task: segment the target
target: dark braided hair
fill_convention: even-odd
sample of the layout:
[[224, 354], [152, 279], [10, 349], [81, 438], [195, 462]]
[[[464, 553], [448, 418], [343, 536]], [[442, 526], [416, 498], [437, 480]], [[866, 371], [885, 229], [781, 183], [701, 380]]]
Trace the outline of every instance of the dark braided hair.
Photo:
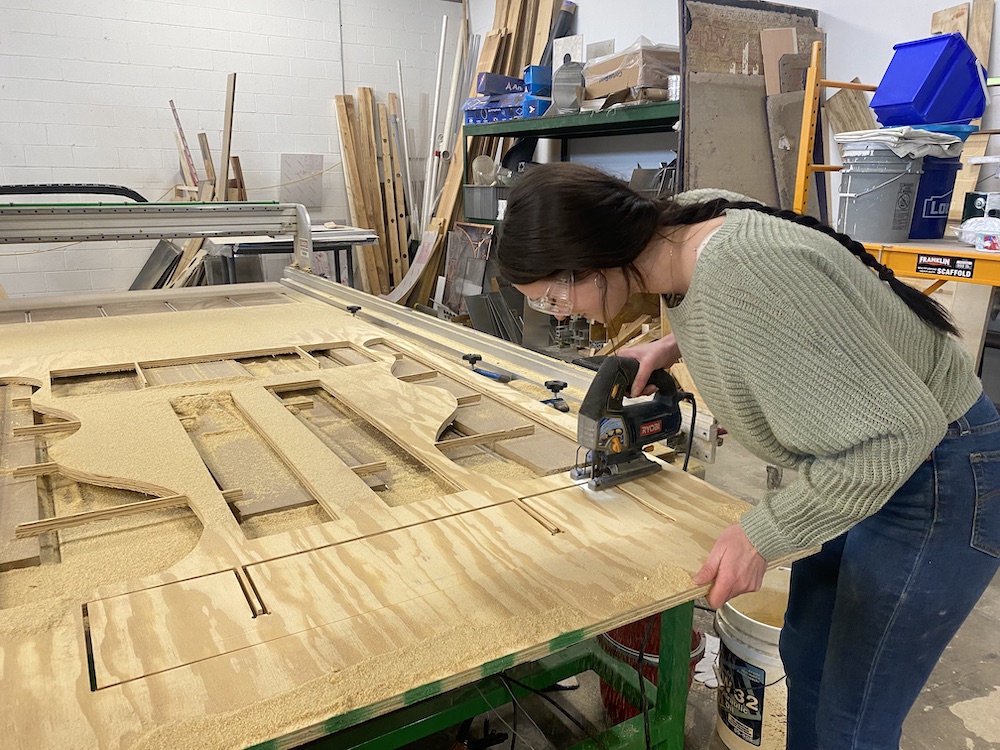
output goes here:
[[722, 216], [728, 209], [748, 209], [800, 224], [835, 239], [878, 275], [923, 322], [943, 333], [959, 335], [946, 310], [935, 300], [897, 279], [891, 270], [880, 263], [859, 242], [812, 217], [750, 201], [740, 202], [717, 199], [695, 204], [681, 204], [670, 198], [654, 201], [641, 196], [618, 179], [588, 166], [564, 162], [537, 166], [529, 170], [511, 190], [496, 252], [503, 276], [513, 284], [528, 284], [563, 271], [587, 272], [621, 267], [630, 290], [633, 279], [641, 286], [644, 279], [635, 261], [662, 228], [696, 224]]

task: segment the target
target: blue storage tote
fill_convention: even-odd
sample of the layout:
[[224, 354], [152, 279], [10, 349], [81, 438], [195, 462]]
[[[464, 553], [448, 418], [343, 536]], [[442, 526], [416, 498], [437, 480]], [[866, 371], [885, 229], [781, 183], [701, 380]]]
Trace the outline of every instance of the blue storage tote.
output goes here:
[[941, 239], [944, 235], [957, 173], [962, 167], [960, 157], [940, 158], [925, 156], [923, 160], [923, 171], [918, 185], [909, 236], [910, 239]]
[[922, 124], [968, 122], [983, 115], [987, 100], [985, 74], [975, 55], [961, 34], [957, 32], [895, 45], [893, 57], [872, 99], [871, 106], [876, 112], [879, 122], [888, 127], [907, 125], [918, 126]]

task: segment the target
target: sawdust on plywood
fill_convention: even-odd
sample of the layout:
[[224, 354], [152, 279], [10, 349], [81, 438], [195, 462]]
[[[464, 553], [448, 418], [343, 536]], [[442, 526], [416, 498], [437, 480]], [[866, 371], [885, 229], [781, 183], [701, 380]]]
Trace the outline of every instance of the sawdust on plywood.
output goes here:
[[332, 521], [329, 515], [317, 502], [310, 505], [266, 513], [245, 518], [240, 524], [241, 528], [248, 539], [256, 539], [284, 532], [297, 530], [305, 527]]
[[107, 520], [95, 525], [72, 530], [78, 538], [65, 540], [60, 546], [62, 561], [55, 564], [0, 572], [0, 617], [0, 633], [24, 635], [42, 633], [68, 609], [75, 609], [101, 585], [134, 579], [165, 570], [191, 552], [200, 538], [203, 526], [187, 508], [159, 510], [140, 515]]
[[541, 647], [541, 652], [529, 654], [533, 659], [545, 654], [547, 644], [559, 635], [576, 630], [587, 620], [585, 615], [569, 608], [558, 608], [530, 616], [514, 617], [502, 621], [468, 622], [453, 627], [419, 643], [385, 653], [303, 684], [289, 692], [251, 704], [237, 711], [194, 719], [176, 721], [153, 728], [132, 745], [133, 750], [170, 750], [195, 744], [202, 750], [238, 748], [277, 737], [362, 707], [379, 706], [381, 713], [403, 706], [403, 695], [409, 690], [443, 680], [443, 691], [480, 678], [478, 666], [507, 655]]
[[680, 567], [663, 565], [651, 571], [638, 574], [630, 587], [615, 595], [612, 600], [615, 609], [636, 609], [663, 601], [665, 592], [675, 596], [681, 592], [689, 591], [697, 587], [691, 579], [691, 574]]

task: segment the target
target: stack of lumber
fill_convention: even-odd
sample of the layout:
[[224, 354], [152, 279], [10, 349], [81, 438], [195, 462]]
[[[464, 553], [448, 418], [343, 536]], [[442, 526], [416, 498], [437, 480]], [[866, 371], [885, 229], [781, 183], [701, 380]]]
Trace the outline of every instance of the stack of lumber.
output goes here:
[[376, 294], [387, 294], [402, 281], [410, 267], [408, 248], [409, 242], [403, 175], [402, 149], [397, 140], [398, 129], [393, 127], [399, 112], [398, 97], [390, 92], [387, 103], [377, 102], [372, 88], [362, 87], [357, 90], [357, 97], [339, 95], [335, 97], [343, 167], [346, 181], [351, 221], [354, 226], [372, 229], [379, 237], [379, 244], [361, 246], [359, 283], [364, 291]]
[[[537, 64], [548, 41], [553, 20], [562, 3], [557, 0], [496, 0], [492, 30], [485, 35], [476, 69], [477, 73], [490, 72], [519, 77], [528, 64]], [[414, 258], [414, 267], [389, 298], [395, 301], [411, 305], [428, 303], [443, 267], [445, 242], [448, 230], [463, 217], [461, 198], [462, 185], [467, 181], [465, 162], [457, 156], [462, 153], [461, 133], [452, 151], [456, 156], [451, 160], [436, 213], [420, 241], [423, 257]], [[483, 153], [493, 157], [501, 146], [499, 137], [469, 137], [467, 144], [468, 163]]]
[[[175, 187], [175, 199], [206, 201], [244, 201], [248, 199], [239, 157], [231, 154], [232, 129], [235, 98], [236, 74], [231, 72], [228, 76], [222, 139], [222, 154], [217, 171], [213, 162], [207, 134], [199, 133], [198, 138], [205, 174], [204, 179], [199, 177], [174, 101], [169, 102], [177, 129], [175, 134], [184, 185]], [[165, 278], [164, 287], [198, 286], [205, 282], [204, 259], [207, 253], [204, 247], [204, 238], [189, 238], [180, 243], [181, 251], [172, 270]], [[169, 247], [169, 243], [162, 243], [154, 251], [154, 256], [165, 247]], [[164, 261], [151, 256], [150, 263]]]

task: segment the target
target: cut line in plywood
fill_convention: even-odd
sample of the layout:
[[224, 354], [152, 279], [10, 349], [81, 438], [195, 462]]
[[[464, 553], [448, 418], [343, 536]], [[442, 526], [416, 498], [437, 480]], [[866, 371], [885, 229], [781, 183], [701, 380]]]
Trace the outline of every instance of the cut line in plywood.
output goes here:
[[255, 626], [264, 608], [257, 595], [255, 586], [248, 585], [248, 571], [228, 570], [113, 597], [87, 602], [88, 632], [93, 654], [93, 688], [99, 690], [170, 670], [263, 642]]
[[[238, 488], [242, 490], [241, 499], [230, 501], [229, 506], [239, 523], [255, 515], [278, 512], [318, 504], [320, 497], [294, 466], [281, 452], [266, 432], [244, 411], [238, 406], [229, 392], [221, 391], [206, 395], [183, 396], [170, 401], [172, 407], [218, 487], [224, 492]], [[327, 512], [327, 520], [333, 520]]]
[[[446, 480], [366, 419], [320, 386], [284, 386], [271, 389], [272, 393], [335, 455], [359, 475], [380, 500], [390, 507], [396, 507], [459, 491], [464, 488]], [[384, 468], [371, 471], [372, 465], [384, 464]], [[304, 410], [302, 406], [303, 399], [311, 404]]]

